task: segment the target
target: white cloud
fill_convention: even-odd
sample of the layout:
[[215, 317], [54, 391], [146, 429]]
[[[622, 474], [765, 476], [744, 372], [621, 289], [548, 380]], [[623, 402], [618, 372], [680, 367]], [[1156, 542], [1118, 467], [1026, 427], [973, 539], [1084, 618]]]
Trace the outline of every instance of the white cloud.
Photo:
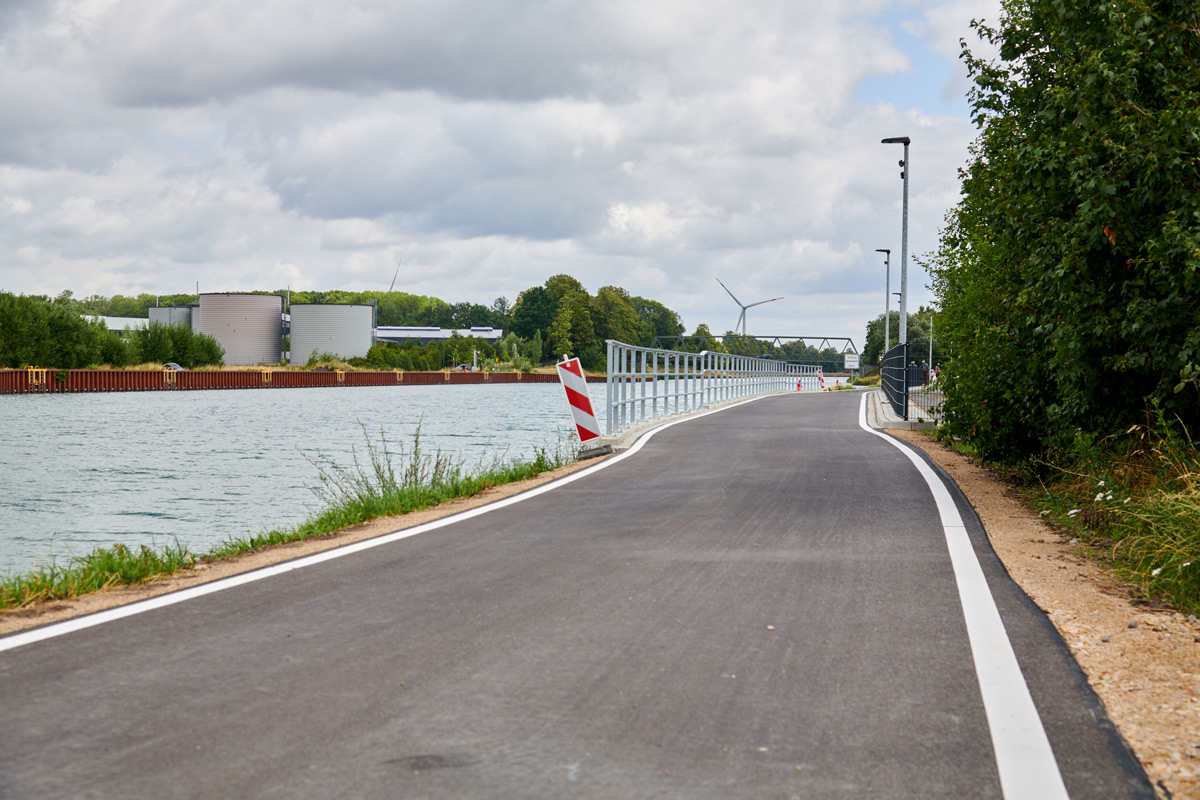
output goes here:
[[[817, 324], [859, 339], [884, 287], [874, 247], [899, 248], [899, 149], [878, 144], [883, 136], [913, 136], [912, 253], [931, 250], [944, 212], [957, 198], [956, 175], [973, 130], [965, 119], [854, 101], [861, 80], [902, 70], [907, 62], [878, 15], [898, 7], [883, 0], [792, 2], [786, 0], [568, 3], [467, 0], [364, 1], [348, 6], [296, 0], [91, 0], [63, 0], [57, 4], [20, 3], [0, 21], [0, 279], [2, 290], [49, 293], [171, 292], [263, 288], [385, 288], [400, 260], [399, 287], [456, 301], [491, 302], [567, 271], [591, 289], [614, 283], [678, 309], [691, 329], [703, 321], [722, 331], [737, 318], [713, 277], [728, 274], [750, 294], [789, 298], [755, 310], [753, 318], [777, 333]], [[915, 3], [917, 34], [932, 52], [957, 54], [957, 41], [986, 2]], [[912, 267], [913, 307], [929, 298], [919, 269]]]

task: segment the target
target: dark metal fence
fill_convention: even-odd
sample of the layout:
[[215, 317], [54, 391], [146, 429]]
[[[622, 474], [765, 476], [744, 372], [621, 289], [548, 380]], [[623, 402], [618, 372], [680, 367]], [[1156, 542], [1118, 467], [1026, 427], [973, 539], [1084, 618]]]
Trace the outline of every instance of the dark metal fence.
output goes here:
[[908, 368], [908, 402], [906, 419], [915, 419], [919, 422], [935, 422], [940, 424], [943, 400], [943, 396], [938, 379], [938, 370], [931, 365], [923, 361], [919, 364], [914, 364], [910, 361]]
[[884, 355], [880, 365], [881, 385], [882, 389], [895, 414], [904, 420], [908, 419], [908, 404], [909, 384], [907, 376], [908, 350], [908, 344], [897, 344]]
[[917, 363], [909, 357], [908, 344], [897, 344], [882, 358], [880, 370], [882, 390], [896, 416], [907, 421], [913, 420], [921, 422], [940, 422], [943, 397], [938, 380], [938, 371], [925, 362]]

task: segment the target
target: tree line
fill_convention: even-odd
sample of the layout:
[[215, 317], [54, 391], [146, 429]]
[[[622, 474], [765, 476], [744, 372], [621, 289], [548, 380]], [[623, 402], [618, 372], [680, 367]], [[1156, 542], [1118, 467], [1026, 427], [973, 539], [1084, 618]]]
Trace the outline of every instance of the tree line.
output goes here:
[[[933, 338], [932, 363], [940, 363], [945, 357], [945, 352], [941, 346], [940, 335], [934, 335], [934, 318], [939, 313], [937, 309], [921, 305], [917, 312], [908, 314], [907, 335], [909, 346], [910, 360], [930, 359], [930, 339]], [[899, 310], [891, 310], [888, 326], [885, 330], [884, 315], [881, 314], [868, 322], [862, 357], [864, 364], [878, 364], [885, 351], [885, 343], [893, 347], [898, 344], [900, 315]]]
[[145, 328], [131, 330], [125, 338], [99, 320], [88, 320], [81, 316], [79, 305], [67, 291], [53, 299], [42, 296], [20, 296], [0, 291], [0, 367], [17, 368], [32, 366], [72, 369], [105, 365], [123, 367], [133, 364], [174, 362], [189, 368], [223, 364], [224, 350], [213, 337], [193, 332], [190, 327], [152, 323]]
[[[560, 274], [521, 292], [513, 304], [501, 295], [489, 306], [463, 302], [450, 304], [439, 298], [400, 292], [292, 291], [254, 292], [258, 294], [277, 294], [294, 303], [375, 304], [378, 326], [417, 326], [462, 329], [487, 326], [509, 334], [500, 346], [471, 338], [424, 348], [415, 343], [376, 345], [363, 364], [390, 369], [439, 369], [449, 363], [470, 363], [476, 349], [487, 359], [532, 366], [564, 354], [579, 357], [587, 369], [604, 369], [606, 357], [604, 341], [610, 338], [649, 347], [658, 336], [677, 336], [685, 330], [678, 314], [658, 301], [631, 295], [623, 287], [603, 286], [591, 295], [575, 277]], [[153, 306], [196, 305], [197, 295], [180, 294], [74, 298], [68, 290], [55, 298], [6, 296], [12, 311], [0, 317], [0, 340], [11, 343], [0, 355], [11, 366], [51, 364], [62, 369], [101, 363], [119, 366], [146, 361], [174, 361], [186, 366], [214, 363], [211, 336], [182, 343], [185, 333], [160, 331], [157, 325], [134, 331], [124, 340], [98, 322], [85, 322], [80, 315], [147, 318]], [[167, 351], [160, 344], [180, 338], [179, 348]]]
[[930, 265], [945, 332], [941, 338], [952, 358], [945, 371], [945, 431], [973, 443], [986, 458], [1013, 462], [1071, 449], [1078, 436], [1121, 434], [1155, 408], [1194, 431], [1200, 430], [1200, 68], [1200, 7], [1193, 3], [1059, 3], [1052, 0], [1007, 0], [998, 26], [976, 25], [984, 39], [998, 48], [999, 58], [989, 62], [963, 50], [974, 84], [969, 100], [979, 133], [962, 174], [962, 200], [950, 213]]
[[[254, 292], [261, 294], [277, 294], [293, 303], [375, 304], [377, 326], [418, 326], [463, 329], [489, 327], [516, 334], [515, 352], [499, 353], [493, 345], [482, 348], [492, 357], [529, 358], [535, 366], [543, 359], [567, 354], [579, 357], [587, 369], [602, 369], [606, 357], [604, 341], [610, 338], [649, 347], [657, 336], [677, 336], [685, 330], [678, 314], [658, 301], [632, 295], [621, 287], [603, 286], [592, 295], [572, 276], [559, 274], [521, 292], [512, 304], [502, 295], [487, 306], [468, 302], [449, 303], [439, 298], [402, 292], [294, 291]], [[108, 298], [95, 295], [76, 301], [68, 295], [60, 301], [82, 313], [104, 316], [148, 317], [150, 308], [160, 305], [195, 305], [198, 301], [197, 295], [155, 295], [144, 293], [132, 298], [118, 295]], [[412, 369], [439, 368], [445, 360], [455, 360], [455, 353], [441, 348], [424, 356], [417, 354], [412, 343], [404, 346], [385, 345], [409, 355], [377, 353], [372, 365], [409, 369], [400, 364], [418, 364]]]
[[[688, 338], [680, 315], [657, 300], [633, 295], [618, 286], [602, 286], [592, 295], [576, 278], [560, 273], [521, 292], [513, 303], [500, 296], [492, 304], [448, 303], [439, 298], [400, 292], [292, 291], [254, 292], [279, 295], [293, 303], [375, 304], [379, 326], [428, 326], [458, 329], [489, 327], [505, 331], [504, 340], [493, 344], [480, 338], [455, 336], [441, 343], [377, 343], [365, 358], [352, 359], [350, 364], [385, 369], [434, 370], [479, 359], [528, 370], [563, 354], [579, 357], [586, 370], [603, 370], [606, 366], [605, 340], [612, 339], [643, 347], [660, 346], [692, 352], [704, 350], [841, 366], [841, 353], [832, 347], [819, 350], [799, 341], [779, 343], [726, 333], [720, 342], [703, 323]], [[213, 338], [192, 333], [186, 326], [148, 326], [123, 339], [98, 322], [84, 322], [81, 315], [146, 318], [152, 306], [195, 305], [198, 296], [182, 294], [74, 298], [68, 291], [55, 298], [7, 296], [7, 303], [20, 305], [23, 311], [0, 316], [0, 340], [12, 342], [0, 355], [10, 366], [42, 364], [65, 368], [101, 364], [120, 365], [172, 361], [188, 367], [219, 363], [223, 354]], [[55, 320], [53, 329], [47, 324], [16, 324], [22, 318]], [[300, 361], [314, 354], [293, 354]], [[316, 354], [318, 362], [331, 354]]]
[[[251, 294], [274, 294], [283, 298], [284, 312], [289, 311], [288, 303], [376, 304], [377, 310], [377, 324], [381, 326], [430, 326], [448, 328], [465, 328], [485, 326], [503, 329], [509, 323], [511, 309], [505, 297], [499, 297], [489, 306], [464, 302], [450, 304], [436, 297], [399, 292], [366, 291], [352, 292], [338, 290], [326, 291], [292, 291], [283, 289], [271, 291], [259, 290]], [[110, 297], [94, 295], [74, 300], [75, 307], [83, 314], [115, 317], [148, 318], [150, 308], [162, 306], [186, 306], [199, 304], [196, 294], [158, 294], [142, 293], [135, 296], [114, 295]]]
[[[497, 298], [490, 307], [457, 305], [455, 318], [481, 321], [453, 326], [465, 328], [481, 324], [504, 330], [507, 336], [496, 345], [471, 337], [423, 346], [413, 343], [375, 346], [364, 362], [372, 366], [406, 369], [438, 369], [449, 363], [471, 363], [475, 350], [486, 361], [509, 364], [528, 370], [546, 360], [566, 355], [579, 358], [585, 370], [603, 370], [606, 365], [605, 339], [613, 339], [640, 346], [651, 346], [658, 336], [678, 336], [685, 330], [678, 314], [658, 301], [632, 295], [625, 289], [614, 286], [600, 287], [593, 296], [576, 278], [561, 273], [548, 278], [544, 284], [524, 289], [510, 307], [505, 297]], [[474, 315], [457, 317], [457, 309]]]

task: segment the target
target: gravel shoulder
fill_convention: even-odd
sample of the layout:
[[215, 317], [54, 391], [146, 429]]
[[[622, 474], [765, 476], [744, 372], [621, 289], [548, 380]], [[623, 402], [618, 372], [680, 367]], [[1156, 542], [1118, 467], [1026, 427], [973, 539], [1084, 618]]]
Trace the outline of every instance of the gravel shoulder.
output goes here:
[[993, 472], [937, 441], [924, 431], [888, 430], [890, 434], [920, 447], [955, 480], [982, 519], [991, 543], [1012, 577], [1048, 616], [1067, 643], [1114, 722], [1136, 754], [1162, 798], [1200, 798], [1200, 622], [1173, 611], [1157, 609], [1137, 600], [1078, 547], [1056, 532]]

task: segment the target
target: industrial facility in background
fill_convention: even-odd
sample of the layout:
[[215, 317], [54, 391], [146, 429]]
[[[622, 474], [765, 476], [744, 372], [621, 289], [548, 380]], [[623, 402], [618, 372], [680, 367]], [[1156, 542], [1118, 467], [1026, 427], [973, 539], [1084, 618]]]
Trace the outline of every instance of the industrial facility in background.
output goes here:
[[[108, 328], [116, 330], [143, 327], [151, 323], [188, 325], [194, 331], [212, 336], [224, 348], [226, 365], [277, 364], [286, 357], [289, 361], [303, 363], [314, 353], [331, 355], [344, 359], [364, 357], [376, 342], [398, 343], [412, 341], [424, 344], [447, 340], [456, 335], [496, 342], [503, 338], [503, 330], [487, 327], [456, 329], [421, 326], [376, 326], [376, 306], [361, 304], [291, 304], [289, 314], [283, 313], [283, 297], [273, 294], [208, 293], [199, 295], [199, 305], [154, 307], [149, 309], [149, 319], [104, 318]], [[284, 352], [284, 336], [289, 336], [289, 352]]]
[[344, 359], [366, 356], [374, 341], [375, 306], [356, 304], [297, 304], [290, 306], [290, 352], [292, 361], [305, 362], [312, 353], [329, 353]]
[[210, 294], [199, 294], [198, 320], [192, 315], [192, 329], [211, 336], [225, 349], [225, 361], [227, 365], [278, 364], [282, 359], [283, 315], [283, 298], [273, 294]]

